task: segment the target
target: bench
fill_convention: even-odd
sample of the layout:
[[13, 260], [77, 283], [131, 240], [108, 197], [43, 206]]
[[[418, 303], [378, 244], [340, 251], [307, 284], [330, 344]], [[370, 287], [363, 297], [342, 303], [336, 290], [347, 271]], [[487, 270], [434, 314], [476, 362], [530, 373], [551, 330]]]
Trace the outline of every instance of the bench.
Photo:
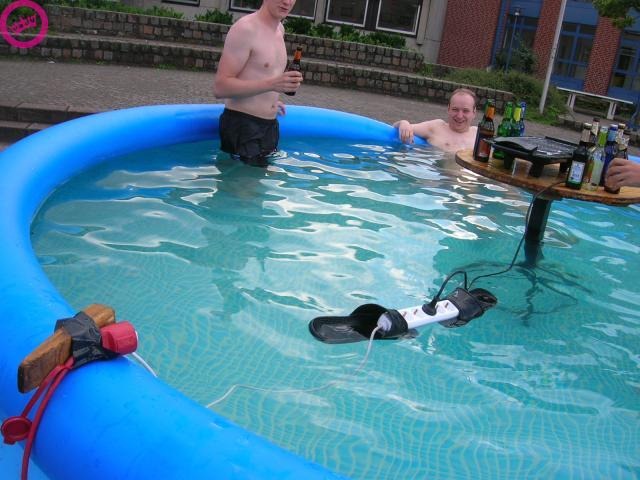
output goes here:
[[623, 104], [634, 105], [634, 102], [630, 101], [606, 96], [597, 94], [560, 87], [556, 87], [558, 91], [568, 93], [567, 104], [568, 108], [573, 112], [575, 101], [577, 96], [582, 96], [594, 98], [608, 102], [609, 105], [606, 117], [609, 120], [613, 120], [615, 113], [618, 104]]

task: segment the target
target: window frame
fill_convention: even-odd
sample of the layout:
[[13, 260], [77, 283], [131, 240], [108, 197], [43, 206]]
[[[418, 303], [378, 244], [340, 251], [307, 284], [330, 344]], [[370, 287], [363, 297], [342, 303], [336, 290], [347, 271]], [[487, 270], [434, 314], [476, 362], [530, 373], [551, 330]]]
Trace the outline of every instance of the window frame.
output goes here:
[[392, 28], [380, 27], [380, 13], [382, 9], [383, 0], [378, 0], [378, 9], [376, 17], [375, 26], [375, 31], [390, 32], [408, 36], [416, 36], [417, 34], [420, 18], [422, 10], [422, 3], [417, 1], [417, 9], [416, 14], [414, 18], [414, 25], [412, 31], [394, 29]]
[[367, 21], [367, 16], [369, 11], [370, 3], [374, 0], [365, 0], [365, 8], [363, 18], [363, 23], [361, 24], [339, 20], [333, 20], [329, 18], [331, 3], [332, 0], [327, 0], [326, 6], [325, 17], [325, 22], [338, 25], [351, 25], [355, 27], [359, 27], [364, 29]]

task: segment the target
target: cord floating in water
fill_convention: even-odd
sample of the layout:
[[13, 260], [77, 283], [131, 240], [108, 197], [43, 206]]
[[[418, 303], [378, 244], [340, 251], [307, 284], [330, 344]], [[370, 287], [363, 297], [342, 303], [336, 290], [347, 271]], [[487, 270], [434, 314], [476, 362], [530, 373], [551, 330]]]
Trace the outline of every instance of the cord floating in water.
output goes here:
[[[256, 386], [240, 384], [233, 385], [223, 396], [207, 404], [206, 407], [209, 408], [223, 401], [227, 398], [237, 389], [243, 388], [256, 391], [268, 393], [287, 394], [316, 392], [344, 382], [346, 380], [333, 380], [325, 384], [317, 387], [313, 387], [305, 389], [285, 389], [281, 390], [257, 387]], [[354, 375], [361, 371], [367, 363], [371, 350], [375, 334], [380, 327], [376, 327], [371, 333], [364, 358], [359, 365], [350, 375]]]

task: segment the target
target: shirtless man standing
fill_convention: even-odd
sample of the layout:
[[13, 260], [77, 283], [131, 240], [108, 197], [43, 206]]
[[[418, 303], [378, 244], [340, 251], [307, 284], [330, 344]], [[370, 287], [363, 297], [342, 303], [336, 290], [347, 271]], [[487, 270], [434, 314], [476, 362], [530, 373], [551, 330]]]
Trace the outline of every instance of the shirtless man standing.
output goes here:
[[239, 19], [228, 31], [214, 84], [215, 97], [225, 99], [225, 109], [220, 117], [219, 126], [222, 150], [250, 165], [267, 166], [267, 157], [277, 149], [279, 135], [278, 114], [285, 115], [285, 106], [280, 100], [280, 93], [296, 91], [302, 81], [302, 73], [295, 71], [285, 71], [287, 60], [282, 20], [286, 18], [295, 4], [295, 0], [263, 0], [260, 9]]
[[414, 143], [414, 134], [427, 140], [430, 144], [447, 152], [454, 152], [461, 149], [473, 149], [477, 130], [477, 126], [471, 126], [476, 114], [476, 97], [473, 91], [463, 88], [454, 90], [450, 98], [448, 108], [448, 123], [441, 119], [430, 120], [415, 124], [411, 124], [406, 120], [400, 120], [394, 123], [394, 127], [398, 128], [401, 141], [408, 143]]

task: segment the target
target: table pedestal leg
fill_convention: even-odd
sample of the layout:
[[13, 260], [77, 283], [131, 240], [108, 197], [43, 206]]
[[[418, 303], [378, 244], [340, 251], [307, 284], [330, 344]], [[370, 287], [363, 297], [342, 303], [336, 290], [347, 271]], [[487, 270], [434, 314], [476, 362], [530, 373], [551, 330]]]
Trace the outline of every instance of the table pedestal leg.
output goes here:
[[549, 213], [551, 208], [552, 200], [536, 198], [533, 202], [525, 231], [525, 255], [528, 261], [534, 264], [541, 252], [541, 244], [543, 239]]

